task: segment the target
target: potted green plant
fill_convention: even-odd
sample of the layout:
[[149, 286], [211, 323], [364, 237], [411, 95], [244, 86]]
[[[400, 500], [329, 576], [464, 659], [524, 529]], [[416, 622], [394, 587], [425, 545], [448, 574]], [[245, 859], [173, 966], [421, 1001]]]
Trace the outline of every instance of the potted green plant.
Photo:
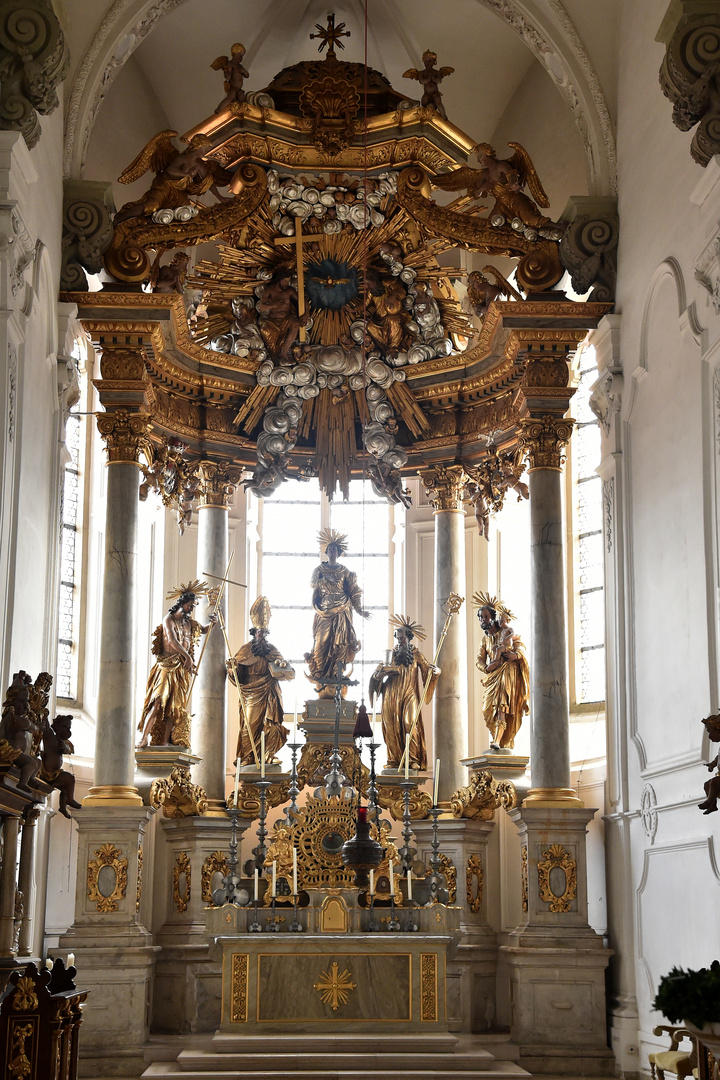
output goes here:
[[720, 961], [714, 960], [710, 967], [686, 971], [681, 968], [673, 968], [670, 973], [661, 979], [652, 1007], [662, 1013], [672, 1024], [682, 1024], [706, 1045], [716, 1057], [720, 1052]]

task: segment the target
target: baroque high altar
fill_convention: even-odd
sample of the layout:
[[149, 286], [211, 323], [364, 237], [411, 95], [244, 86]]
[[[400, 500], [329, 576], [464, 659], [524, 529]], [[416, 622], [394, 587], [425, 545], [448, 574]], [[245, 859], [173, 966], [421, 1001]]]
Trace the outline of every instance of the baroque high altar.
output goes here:
[[[574, 199], [559, 222], [547, 217], [548, 198], [527, 151], [517, 142], [504, 154], [458, 130], [444, 112], [441, 83], [453, 75], [429, 50], [399, 91], [379, 72], [339, 58], [344, 30], [331, 16], [318, 30], [321, 56], [283, 69], [265, 89], [253, 89], [240, 43], [212, 65], [225, 76], [225, 96], [213, 114], [185, 133], [159, 132], [119, 177], [135, 194], [112, 218], [105, 192], [88, 208], [97, 219], [91, 270], [103, 259], [106, 281], [100, 292], [86, 290], [87, 247], [66, 246], [63, 300], [73, 303], [100, 356], [98, 427], [107, 451], [107, 524], [95, 785], [77, 813], [79, 855], [75, 922], [61, 940], [91, 990], [83, 1037], [87, 1061], [103, 1069], [110, 1055], [128, 1068], [139, 1063], [148, 1033], [148, 997], [156, 1031], [216, 1033], [198, 1071], [223, 1071], [223, 1055], [259, 1045], [255, 1037], [320, 1033], [402, 1038], [408, 1052], [453, 1052], [454, 1033], [490, 1030], [499, 994], [512, 1000], [512, 1038], [527, 1069], [606, 1071], [604, 984], [608, 953], [587, 922], [585, 833], [591, 817], [570, 785], [562, 498], [564, 450], [572, 435], [570, 357], [583, 338], [612, 307], [613, 267], [595, 218], [598, 200]], [[374, 773], [376, 741], [351, 697], [350, 653], [333, 651], [339, 630], [317, 631], [308, 666], [318, 695], [308, 700], [291, 745], [292, 771], [282, 773], [264, 747], [283, 720], [268, 689], [254, 730], [246, 682], [260, 656], [267, 685], [285, 678], [280, 658], [264, 654], [268, 613], [258, 600], [253, 639], [233, 658], [226, 641], [229, 507], [243, 487], [270, 500], [288, 478], [317, 478], [327, 495], [346, 496], [351, 478], [368, 477], [379, 497], [408, 505], [406, 478], [419, 474], [435, 513], [435, 623], [416, 708], [390, 743], [388, 673], [376, 675], [391, 768]], [[508, 493], [529, 499], [532, 524], [531, 782], [511, 745], [519, 718], [499, 693], [488, 715], [494, 750], [468, 762], [465, 593], [464, 509], [472, 506], [482, 534]], [[154, 708], [173, 664], [150, 675], [142, 746], [135, 751], [133, 617], [139, 482], [176, 510], [181, 529], [198, 512], [197, 580], [179, 593], [179, 619], [207, 600], [202, 663], [185, 680], [178, 726]], [[485, 638], [486, 696], [499, 662], [520, 664], [510, 613], [494, 597], [477, 597]], [[247, 738], [233, 793], [226, 792], [226, 695], [237, 690]], [[500, 953], [487, 911], [509, 889], [520, 890], [522, 918]], [[141, 895], [149, 880], [166, 894], [166, 920], [151, 933], [140, 920]], [[440, 762], [435, 788], [413, 724], [433, 694], [432, 757]], [[507, 846], [515, 862], [500, 878], [497, 812], [518, 826]], [[396, 647], [414, 656], [421, 628], [399, 616]], [[494, 260], [467, 274], [448, 254], [460, 249]], [[344, 540], [325, 536], [325, 567], [335, 568]], [[83, 211], [82, 194], [67, 197], [66, 216]], [[557, 287], [567, 273], [582, 302]], [[528, 664], [513, 676], [527, 688]], [[160, 627], [155, 659], [164, 657]]]

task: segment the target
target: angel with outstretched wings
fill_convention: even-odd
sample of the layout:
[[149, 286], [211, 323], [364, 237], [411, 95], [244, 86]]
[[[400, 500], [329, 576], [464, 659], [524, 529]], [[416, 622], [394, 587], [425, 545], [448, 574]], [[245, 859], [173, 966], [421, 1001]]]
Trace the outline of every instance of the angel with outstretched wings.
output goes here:
[[[536, 239], [538, 235], [557, 241], [563, 233], [561, 227], [542, 214], [539, 208], [547, 209], [550, 204], [529, 154], [520, 143], [509, 143], [515, 152], [507, 159], [498, 160], [494, 149], [488, 143], [478, 143], [474, 149], [481, 168], [464, 167], [432, 179], [433, 186], [449, 191], [465, 191], [473, 199], [491, 195], [496, 200], [488, 220], [497, 227], [509, 223], [516, 231], [524, 233], [527, 239]], [[529, 188], [535, 202], [522, 190]]]
[[249, 73], [242, 62], [246, 51], [244, 46], [238, 42], [231, 46], [231, 57], [224, 55], [215, 59], [211, 65], [212, 70], [222, 70], [225, 78], [224, 86], [226, 97], [215, 110], [215, 114], [223, 112], [232, 102], [240, 104], [245, 101], [246, 95], [243, 87], [245, 78], [249, 78]]
[[446, 111], [442, 101], [442, 94], [439, 88], [440, 81], [454, 73], [455, 68], [449, 67], [436, 68], [437, 54], [428, 50], [422, 56], [424, 67], [420, 69], [408, 69], [402, 77], [416, 80], [425, 88], [421, 101], [421, 106], [433, 106], [443, 119], [447, 119]]
[[215, 162], [204, 158], [212, 144], [208, 136], [201, 133], [194, 135], [186, 149], [179, 152], [172, 140], [178, 133], [173, 130], [165, 130], [153, 137], [119, 177], [119, 182], [126, 184], [134, 183], [148, 171], [154, 172], [155, 176], [150, 188], [138, 201], [125, 204], [116, 215], [114, 221], [115, 225], [134, 217], [152, 216], [159, 209], [175, 209], [188, 204], [192, 196], [199, 196], [210, 190], [221, 201], [230, 201], [219, 193], [217, 185], [225, 186], [231, 181], [231, 174]]

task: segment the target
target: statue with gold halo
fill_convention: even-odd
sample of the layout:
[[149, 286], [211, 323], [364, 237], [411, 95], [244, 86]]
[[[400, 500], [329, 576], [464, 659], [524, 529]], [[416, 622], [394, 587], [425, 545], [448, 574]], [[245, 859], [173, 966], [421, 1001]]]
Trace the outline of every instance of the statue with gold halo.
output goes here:
[[393, 650], [391, 664], [379, 664], [369, 681], [369, 693], [371, 704], [376, 695], [382, 694], [382, 732], [388, 755], [388, 768], [398, 768], [404, 753], [407, 734], [412, 733], [409, 751], [410, 769], [423, 771], [427, 766], [427, 753], [422, 716], [418, 712], [426, 682], [427, 688], [423, 704], [432, 699], [441, 670], [429, 662], [412, 643], [414, 638], [422, 642], [426, 635], [423, 627], [404, 615], [393, 615], [390, 621], [395, 627], [396, 646]]
[[190, 747], [190, 718], [187, 708], [191, 677], [195, 673], [194, 648], [200, 636], [207, 633], [218, 619], [217, 615], [211, 614], [207, 625], [203, 626], [191, 617], [198, 598], [208, 592], [208, 586], [198, 579], [169, 592], [167, 599], [176, 600], [154, 632], [152, 642], [152, 652], [156, 659], [149, 675], [142, 715], [139, 724], [142, 737], [138, 747], [143, 748], [149, 745], [176, 745]]
[[490, 732], [492, 749], [512, 749], [524, 715], [529, 712], [529, 671], [522, 641], [511, 625], [514, 616], [499, 600], [479, 591], [474, 597], [478, 616], [484, 634], [476, 662], [478, 669], [484, 673], [484, 720]]
[[353, 611], [368, 619], [371, 614], [362, 607], [362, 591], [358, 585], [356, 574], [337, 561], [347, 551], [347, 537], [333, 529], [323, 529], [318, 536], [321, 554], [328, 559], [315, 568], [311, 577], [312, 603], [315, 614], [313, 625], [313, 650], [305, 655], [311, 679], [316, 682], [320, 697], [331, 697], [334, 692], [333, 685], [338, 673], [338, 663], [345, 665], [352, 663], [361, 646], [353, 630]]
[[283, 706], [279, 682], [292, 680], [295, 676], [294, 669], [268, 640], [268, 630], [271, 611], [268, 600], [260, 595], [251, 607], [250, 616], [252, 626], [250, 630], [251, 641], [243, 645], [227, 663], [228, 676], [237, 687], [240, 700], [240, 727], [236, 755], [242, 765], [255, 764], [255, 753], [260, 754], [261, 731], [265, 732], [265, 760], [271, 763], [288, 738], [288, 731], [283, 725]]

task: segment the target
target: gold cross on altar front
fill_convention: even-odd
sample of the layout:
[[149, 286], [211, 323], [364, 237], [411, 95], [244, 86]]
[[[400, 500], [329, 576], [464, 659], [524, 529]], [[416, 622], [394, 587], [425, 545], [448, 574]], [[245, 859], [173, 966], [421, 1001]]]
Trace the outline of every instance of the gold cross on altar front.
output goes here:
[[351, 981], [351, 972], [346, 968], [340, 975], [338, 962], [332, 962], [330, 971], [322, 972], [317, 983], [313, 984], [313, 988], [320, 993], [322, 1002], [331, 1005], [332, 1011], [337, 1011], [339, 1006], [347, 1004], [349, 993], [358, 986]]
[[[305, 310], [303, 253], [302, 247], [303, 243], [319, 243], [320, 237], [316, 235], [310, 235], [304, 236], [302, 232], [302, 219], [295, 216], [295, 236], [279, 237], [274, 240], [274, 245], [293, 245], [295, 248], [297, 271], [298, 315], [302, 323]], [[306, 329], [301, 325], [299, 332], [300, 342], [306, 342]]]

